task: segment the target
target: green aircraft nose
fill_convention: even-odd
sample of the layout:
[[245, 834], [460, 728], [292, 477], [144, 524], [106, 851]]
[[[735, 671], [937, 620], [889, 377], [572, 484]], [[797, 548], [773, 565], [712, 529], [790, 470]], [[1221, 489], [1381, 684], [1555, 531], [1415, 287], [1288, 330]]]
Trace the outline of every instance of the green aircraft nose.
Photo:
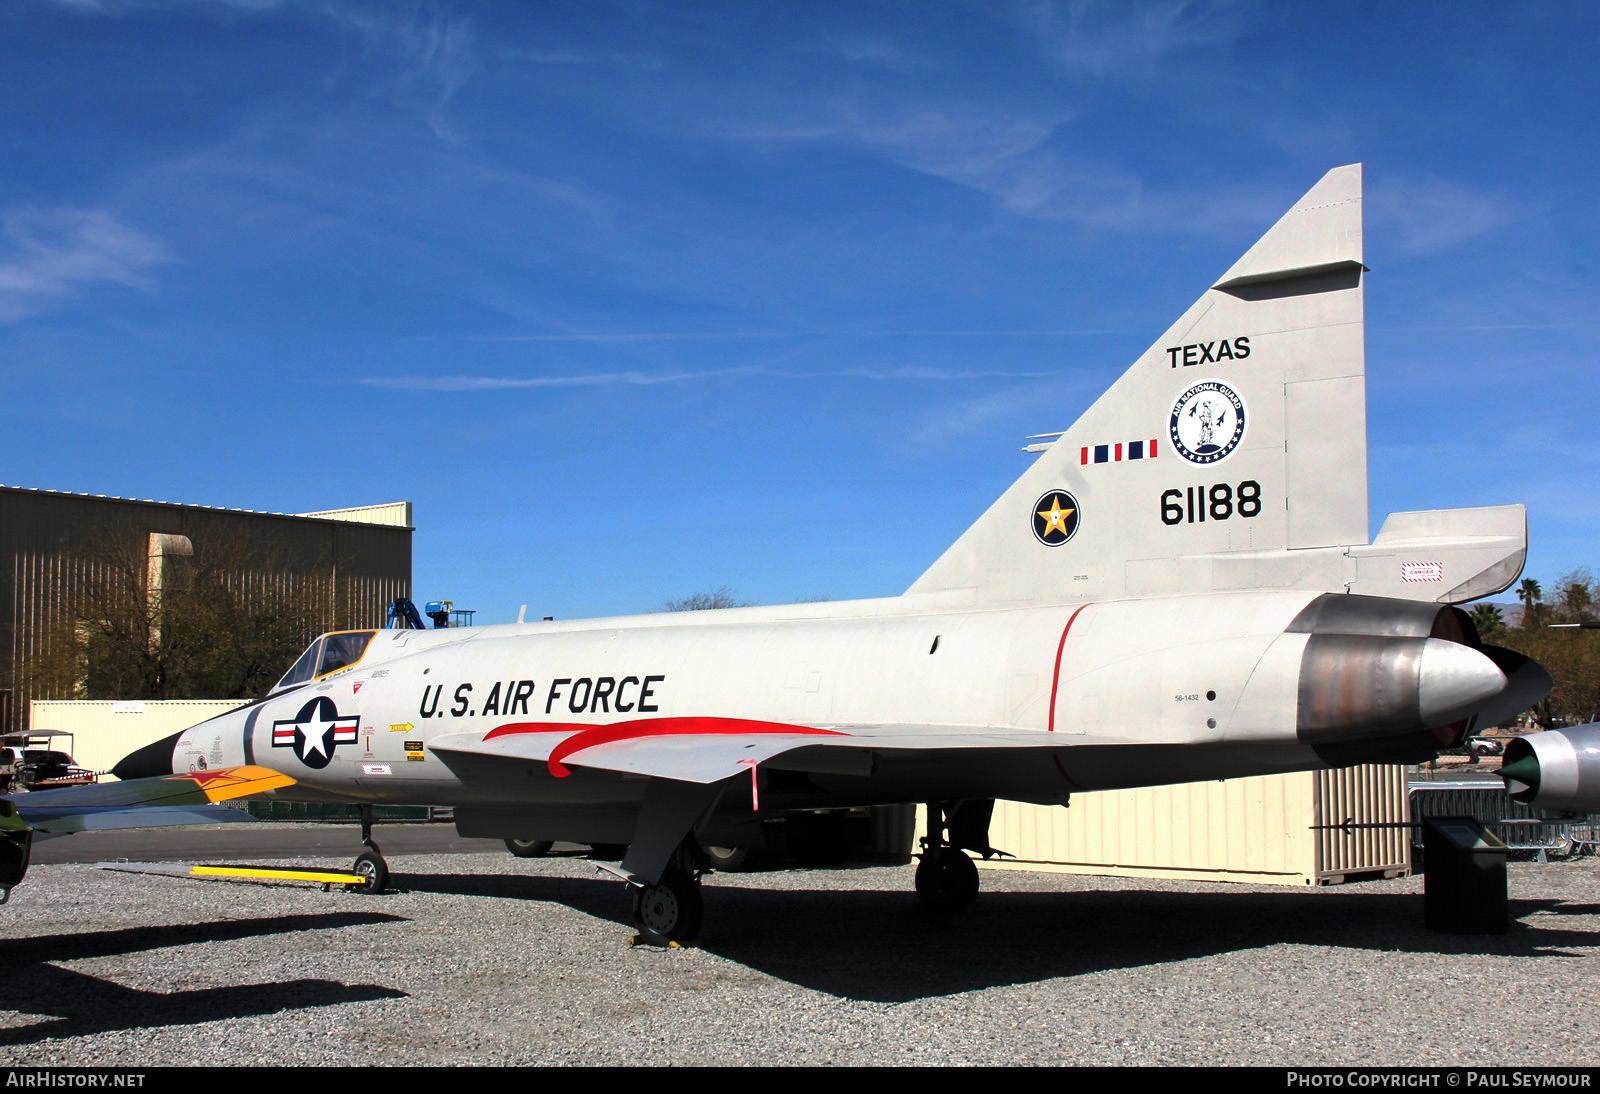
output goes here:
[[1531, 790], [1538, 790], [1541, 772], [1537, 756], [1530, 750], [1528, 754], [1502, 766], [1500, 770], [1501, 777], [1509, 784], [1513, 782], [1519, 783]]

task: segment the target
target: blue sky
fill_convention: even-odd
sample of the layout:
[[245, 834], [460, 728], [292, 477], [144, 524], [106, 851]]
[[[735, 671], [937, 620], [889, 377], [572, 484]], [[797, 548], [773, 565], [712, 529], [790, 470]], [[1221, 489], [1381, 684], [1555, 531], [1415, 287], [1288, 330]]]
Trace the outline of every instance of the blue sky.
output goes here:
[[899, 593], [1024, 469], [1024, 435], [1062, 429], [1329, 167], [1365, 162], [1371, 527], [1387, 512], [1522, 501], [1530, 507], [1529, 575], [1545, 581], [1596, 561], [1597, 152], [1599, 8], [1581, 4], [417, 3], [322, 0], [10, 0], [0, 10], [0, 479], [10, 485], [290, 512], [404, 499], [416, 502], [416, 595], [478, 609], [480, 622], [653, 610], [664, 600], [723, 585], [761, 603]]

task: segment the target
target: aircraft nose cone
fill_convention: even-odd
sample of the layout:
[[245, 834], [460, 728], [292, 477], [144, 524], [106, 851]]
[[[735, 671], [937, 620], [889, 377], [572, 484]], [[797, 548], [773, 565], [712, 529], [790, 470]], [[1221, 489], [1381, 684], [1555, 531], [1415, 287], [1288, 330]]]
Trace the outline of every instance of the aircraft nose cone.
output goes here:
[[1441, 639], [1429, 638], [1424, 641], [1418, 676], [1419, 711], [1426, 726], [1444, 725], [1480, 710], [1492, 699], [1502, 693], [1508, 685], [1508, 677], [1488, 656], [1467, 646]]
[[172, 758], [178, 739], [183, 735], [181, 731], [154, 743], [144, 746], [122, 758], [110, 771], [118, 780], [153, 777], [173, 774]]

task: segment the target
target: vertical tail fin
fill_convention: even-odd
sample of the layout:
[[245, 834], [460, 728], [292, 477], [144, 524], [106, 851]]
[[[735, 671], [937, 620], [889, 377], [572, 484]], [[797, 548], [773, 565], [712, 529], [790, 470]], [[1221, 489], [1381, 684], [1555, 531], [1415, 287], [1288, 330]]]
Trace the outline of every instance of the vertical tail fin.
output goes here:
[[978, 603], [1017, 603], [1262, 586], [1340, 588], [1346, 562], [1342, 547], [1368, 543], [1364, 360], [1361, 166], [1335, 168], [1313, 187], [1082, 415], [911, 587], [910, 593], [936, 593]]

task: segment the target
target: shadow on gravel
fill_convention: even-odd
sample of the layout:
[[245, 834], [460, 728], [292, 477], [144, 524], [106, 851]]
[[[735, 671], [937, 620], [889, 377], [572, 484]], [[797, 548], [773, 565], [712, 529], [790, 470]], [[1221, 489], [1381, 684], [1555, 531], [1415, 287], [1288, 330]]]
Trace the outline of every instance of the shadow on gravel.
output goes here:
[[[633, 930], [629, 910], [629, 899], [624, 882], [597, 872], [594, 878], [543, 877], [535, 875], [457, 874], [424, 874], [407, 872], [393, 876], [392, 885], [397, 891], [473, 897], [492, 897], [557, 903], [601, 920], [607, 920], [627, 928], [630, 936]], [[708, 907], [716, 894], [712, 885], [705, 887]]]
[[[1583, 904], [1554, 901], [1549, 901], [1543, 906], [1536, 909], [1540, 914], [1563, 915], [1579, 915], [1600, 916], [1600, 904]], [[1517, 914], [1516, 907], [1519, 902], [1512, 901], [1513, 914]]]
[[[850, 999], [894, 1003], [1132, 967], [1157, 965], [1284, 945], [1459, 956], [1592, 957], [1600, 934], [1563, 926], [1558, 916], [1600, 913], [1600, 908], [1542, 900], [1511, 900], [1511, 927], [1505, 936], [1458, 936], [1425, 931], [1421, 894], [1341, 890], [1203, 893], [1138, 890], [1059, 892], [985, 892], [971, 911], [948, 915], [927, 913], [910, 892], [769, 889], [718, 886], [712, 878], [705, 887], [707, 914], [701, 949], [796, 985]], [[623, 885], [610, 880], [486, 875], [407, 875], [404, 883], [414, 891], [548, 901], [624, 927], [617, 941], [632, 933]]]
[[[7, 1010], [58, 1017], [0, 1031], [0, 1046], [26, 1045], [43, 1039], [82, 1036], [117, 1030], [193, 1024], [222, 1019], [405, 996], [403, 992], [375, 985], [347, 985], [335, 981], [304, 979], [264, 984], [163, 992], [132, 989], [52, 964], [171, 947], [405, 921], [405, 917], [370, 913], [340, 913], [323, 915], [298, 915], [16, 939], [0, 942], [0, 968], [6, 975], [4, 1003]], [[181, 972], [182, 958], [175, 958], [174, 970]]]

